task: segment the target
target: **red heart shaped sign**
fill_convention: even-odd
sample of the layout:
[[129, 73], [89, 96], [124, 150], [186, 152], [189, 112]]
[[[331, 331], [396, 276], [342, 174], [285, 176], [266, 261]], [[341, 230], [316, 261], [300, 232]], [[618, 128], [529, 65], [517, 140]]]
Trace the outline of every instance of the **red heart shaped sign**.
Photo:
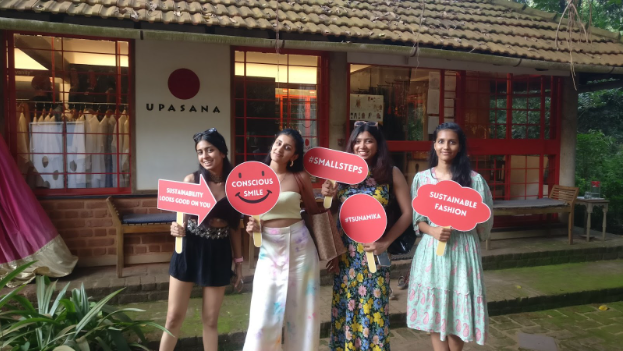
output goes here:
[[339, 216], [341, 226], [348, 237], [360, 243], [371, 243], [380, 239], [385, 231], [387, 224], [387, 219], [384, 207], [374, 197], [364, 194], [356, 194], [345, 200], [341, 207]]
[[270, 167], [263, 163], [255, 161], [248, 161], [237, 166], [232, 170], [227, 179], [225, 189], [228, 200], [232, 206], [241, 213], [248, 215], [260, 215], [266, 213], [272, 209], [277, 202], [280, 192], [280, 184], [277, 175]]
[[420, 186], [417, 192], [417, 196], [413, 199], [412, 204], [414, 211], [429, 218], [432, 222], [440, 226], [448, 226], [460, 231], [470, 231], [479, 223], [487, 221], [491, 215], [491, 210], [483, 201], [481, 194], [477, 191], [468, 187], [463, 187], [459, 184], [453, 181], [441, 181], [436, 184], [427, 184]]

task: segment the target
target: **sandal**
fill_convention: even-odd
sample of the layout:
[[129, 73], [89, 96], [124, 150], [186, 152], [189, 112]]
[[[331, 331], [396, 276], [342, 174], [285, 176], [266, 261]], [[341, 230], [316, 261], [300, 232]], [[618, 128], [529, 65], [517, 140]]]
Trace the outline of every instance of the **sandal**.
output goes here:
[[398, 287], [401, 291], [402, 290], [406, 289], [408, 285], [406, 281], [404, 276], [400, 276], [398, 280]]
[[389, 300], [397, 300], [397, 298], [393, 293], [393, 291], [390, 287], [389, 292], [390, 292], [389, 296]]

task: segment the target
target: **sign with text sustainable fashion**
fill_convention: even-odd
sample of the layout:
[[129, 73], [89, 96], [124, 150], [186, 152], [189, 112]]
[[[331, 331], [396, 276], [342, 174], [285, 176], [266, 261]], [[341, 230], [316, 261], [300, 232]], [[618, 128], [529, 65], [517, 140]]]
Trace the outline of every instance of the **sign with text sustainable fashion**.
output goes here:
[[420, 214], [428, 217], [430, 221], [440, 226], [448, 226], [460, 231], [469, 231], [475, 228], [477, 224], [487, 221], [491, 215], [491, 210], [483, 201], [481, 194], [477, 191], [468, 187], [463, 187], [459, 184], [453, 181], [441, 181], [436, 184], [427, 184], [420, 186], [417, 192], [417, 196], [413, 199], [412, 204], [413, 209]]
[[306, 152], [304, 156], [304, 166], [307, 172], [314, 176], [347, 184], [357, 184], [365, 180], [368, 173], [368, 166], [364, 159], [357, 155], [321, 147], [315, 147]]
[[201, 223], [213, 208], [216, 203], [216, 201], [203, 176], [201, 176], [199, 184], [165, 180], [161, 179], [158, 182], [158, 191], [157, 208], [163, 210], [171, 211], [190, 214], [198, 216], [198, 223]]
[[[380, 239], [385, 231], [387, 224], [387, 219], [384, 207], [372, 196], [365, 194], [356, 194], [345, 200], [340, 209], [339, 217], [341, 226], [348, 237], [357, 242], [362, 243], [373, 243]], [[374, 259], [374, 255], [370, 252], [366, 252], [366, 257], [368, 262], [369, 268], [372, 273], [376, 272], [376, 265]]]

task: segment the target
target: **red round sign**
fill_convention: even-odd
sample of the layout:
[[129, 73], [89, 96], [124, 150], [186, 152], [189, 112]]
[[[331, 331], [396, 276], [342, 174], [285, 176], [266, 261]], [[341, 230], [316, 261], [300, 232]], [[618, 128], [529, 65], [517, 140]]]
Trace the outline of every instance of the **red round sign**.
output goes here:
[[354, 154], [338, 151], [320, 147], [315, 147], [306, 152], [304, 156], [304, 166], [307, 172], [314, 176], [347, 184], [358, 184], [365, 180], [368, 173], [368, 166], [365, 160], [359, 156]]
[[385, 231], [387, 224], [387, 219], [384, 207], [374, 197], [364, 194], [358, 194], [349, 197], [341, 206], [339, 217], [341, 226], [348, 237], [357, 242], [362, 243], [371, 243], [380, 239]]
[[280, 192], [280, 184], [277, 175], [270, 167], [263, 163], [255, 161], [248, 161], [237, 166], [232, 170], [227, 179], [225, 188], [227, 197], [231, 205], [239, 212], [248, 215], [260, 215], [266, 213], [272, 209], [277, 202]]
[[487, 221], [491, 215], [491, 210], [483, 201], [481, 194], [477, 191], [468, 187], [463, 187], [459, 184], [453, 181], [441, 181], [436, 184], [427, 184], [420, 186], [415, 197], [412, 202], [413, 210], [426, 217], [438, 226], [448, 226], [460, 231], [470, 231], [479, 223]]
[[171, 73], [168, 79], [168, 87], [172, 95], [181, 100], [186, 100], [195, 97], [199, 91], [200, 87], [200, 82], [199, 78], [196, 73], [189, 69], [182, 68], [176, 70]]

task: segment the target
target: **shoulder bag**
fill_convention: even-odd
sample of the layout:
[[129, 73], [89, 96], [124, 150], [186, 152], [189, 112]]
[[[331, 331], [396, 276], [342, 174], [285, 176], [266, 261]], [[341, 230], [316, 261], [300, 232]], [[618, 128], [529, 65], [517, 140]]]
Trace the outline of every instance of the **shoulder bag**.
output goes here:
[[301, 192], [301, 196], [305, 207], [305, 211], [302, 215], [307, 227], [309, 230], [317, 249], [320, 260], [330, 260], [347, 252], [330, 211], [326, 210], [320, 210], [314, 198], [309, 195], [308, 189], [300, 175], [301, 174], [295, 173], [295, 177]]

